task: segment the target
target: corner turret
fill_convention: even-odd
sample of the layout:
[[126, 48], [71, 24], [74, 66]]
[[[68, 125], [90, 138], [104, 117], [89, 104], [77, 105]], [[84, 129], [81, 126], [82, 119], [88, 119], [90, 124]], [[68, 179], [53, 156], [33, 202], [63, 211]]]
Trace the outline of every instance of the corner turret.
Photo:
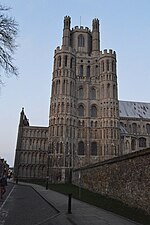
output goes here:
[[95, 18], [94, 20], [93, 18], [92, 25], [92, 52], [95, 53], [99, 52], [100, 50], [100, 40], [99, 25], [99, 20]]
[[71, 46], [70, 45], [70, 32], [71, 18], [69, 16], [65, 16], [64, 18], [64, 22], [63, 37], [63, 41], [62, 46], [67, 47]]

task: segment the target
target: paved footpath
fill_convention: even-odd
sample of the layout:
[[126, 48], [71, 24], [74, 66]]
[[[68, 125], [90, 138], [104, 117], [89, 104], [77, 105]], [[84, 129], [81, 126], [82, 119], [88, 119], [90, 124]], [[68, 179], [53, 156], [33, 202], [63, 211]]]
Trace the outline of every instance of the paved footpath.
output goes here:
[[72, 205], [71, 214], [68, 214], [68, 196], [59, 193], [51, 190], [47, 190], [43, 187], [38, 185], [30, 184], [25, 184], [27, 185], [31, 185], [35, 190], [37, 192], [57, 210], [57, 211], [56, 215], [51, 217], [40, 225], [94, 225], [139, 225], [139, 223], [137, 223], [125, 218], [104, 210], [88, 204], [75, 199], [72, 199]]
[[[13, 185], [9, 183], [8, 182], [7, 190], [4, 196], [3, 195], [2, 203], [0, 207], [0, 225], [36, 225], [43, 224], [47, 220], [53, 216], [57, 215], [58, 211], [57, 211], [34, 190], [31, 186], [20, 185]], [[9, 188], [11, 188], [11, 190], [8, 194]]]

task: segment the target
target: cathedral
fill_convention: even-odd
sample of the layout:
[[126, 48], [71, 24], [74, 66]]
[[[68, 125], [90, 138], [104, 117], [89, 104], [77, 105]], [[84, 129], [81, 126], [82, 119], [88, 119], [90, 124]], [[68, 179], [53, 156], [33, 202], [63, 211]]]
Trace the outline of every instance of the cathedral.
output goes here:
[[64, 20], [62, 43], [61, 47], [56, 48], [54, 54], [54, 58], [52, 80], [52, 89], [50, 102], [49, 123], [48, 127], [31, 126], [24, 110], [21, 111], [16, 148], [14, 171], [15, 178], [27, 179], [43, 179], [48, 178], [50, 182], [67, 182], [70, 176], [72, 169], [117, 157], [121, 155], [140, 150], [150, 146], [150, 103], [123, 101], [118, 100], [117, 65], [116, 52], [110, 49], [101, 51], [100, 46], [100, 40], [99, 19], [93, 19], [92, 24], [92, 30], [87, 27], [79, 26], [71, 27], [71, 18], [65, 15]]

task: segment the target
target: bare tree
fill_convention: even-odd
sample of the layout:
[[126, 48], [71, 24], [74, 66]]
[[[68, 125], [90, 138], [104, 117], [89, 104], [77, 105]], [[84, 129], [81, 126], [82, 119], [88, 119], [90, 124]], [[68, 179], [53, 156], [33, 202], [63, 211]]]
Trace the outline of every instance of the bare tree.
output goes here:
[[1, 66], [0, 75], [0, 87], [2, 83], [3, 85], [3, 80], [4, 76], [18, 75], [18, 71], [17, 67], [13, 65], [13, 59], [14, 61], [13, 55], [15, 50], [17, 46], [15, 42], [16, 42], [16, 38], [18, 31], [18, 25], [12, 17], [8, 17], [6, 14], [6, 11], [10, 10], [10, 8], [0, 5], [0, 68]]

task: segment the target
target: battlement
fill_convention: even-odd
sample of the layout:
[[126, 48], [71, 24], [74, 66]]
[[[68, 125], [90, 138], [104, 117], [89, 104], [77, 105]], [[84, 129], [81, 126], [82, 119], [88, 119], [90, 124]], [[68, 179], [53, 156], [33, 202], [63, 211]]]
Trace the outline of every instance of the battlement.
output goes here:
[[93, 21], [93, 23], [96, 23], [94, 22], [99, 23], [99, 19], [98, 18], [94, 18]]
[[71, 19], [71, 17], [66, 15], [64, 18], [64, 20], [69, 19]]
[[74, 26], [76, 27], [72, 28], [72, 31], [82, 31], [80, 30], [85, 31], [91, 33], [91, 32], [90, 28], [82, 26]]
[[62, 47], [58, 46], [57, 47], [54, 52], [55, 56], [57, 53], [62, 53], [60, 52], [65, 53], [63, 52], [75, 54], [76, 53], [75, 49], [73, 49], [70, 47], [60, 48]]
[[116, 57], [116, 52], [111, 49], [107, 50], [109, 49], [105, 49], [102, 51], [100, 51], [100, 56], [104, 56], [102, 57], [107, 56], [111, 56]]
[[54, 52], [56, 54], [60, 52], [61, 50], [60, 46], [57, 46], [57, 47]]

